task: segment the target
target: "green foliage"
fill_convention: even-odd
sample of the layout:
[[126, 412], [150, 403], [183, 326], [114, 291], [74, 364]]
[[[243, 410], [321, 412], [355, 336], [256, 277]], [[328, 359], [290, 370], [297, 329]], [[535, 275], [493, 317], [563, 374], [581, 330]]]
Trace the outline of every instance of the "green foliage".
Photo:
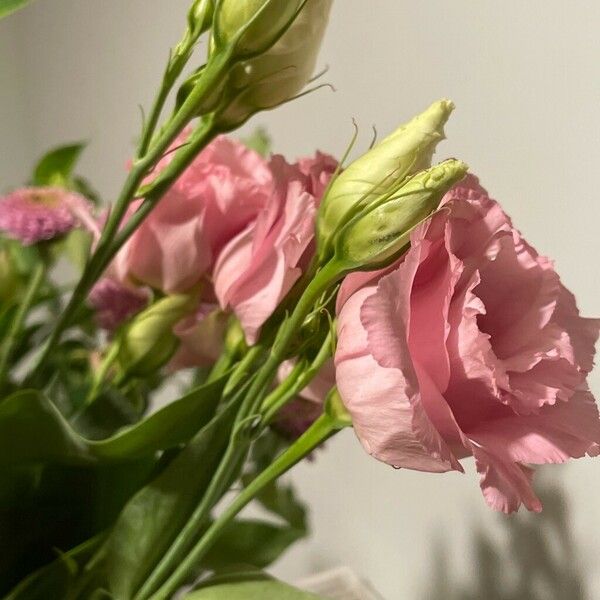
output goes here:
[[70, 587], [83, 566], [102, 542], [102, 536], [100, 535], [87, 541], [68, 552], [61, 554], [51, 563], [39, 569], [22, 581], [3, 600], [47, 600], [51, 598], [66, 598]]
[[37, 186], [51, 186], [55, 185], [67, 187], [71, 179], [74, 168], [82, 152], [85, 147], [85, 143], [81, 142], [55, 148], [42, 157], [34, 169], [33, 184]]
[[[247, 564], [259, 568], [265, 568], [274, 562], [293, 544], [307, 535], [306, 508], [296, 497], [293, 487], [278, 480], [270, 483], [254, 498], [263, 508], [274, 516], [277, 522], [271, 522], [253, 519], [236, 519], [219, 538], [205, 558], [205, 566], [219, 572], [232, 564]], [[275, 457], [288, 443], [275, 432], [267, 431], [254, 443], [248, 467], [242, 478], [242, 482], [247, 485], [272, 462]]]
[[272, 140], [266, 129], [263, 127], [258, 127], [248, 136], [241, 140], [247, 147], [255, 151], [262, 156], [266, 157], [270, 154], [272, 146]]
[[[266, 486], [255, 498], [263, 508], [279, 517], [291, 527], [306, 535], [308, 531], [306, 519], [306, 508], [296, 497], [293, 487], [280, 481], [275, 481]], [[250, 467], [244, 475], [243, 480], [245, 485], [249, 484], [258, 474], [269, 466], [273, 460], [287, 445], [287, 441], [275, 431], [267, 430], [255, 443], [252, 450]]]
[[259, 571], [247, 570], [233, 573], [211, 579], [191, 593], [185, 596], [185, 600], [315, 600], [324, 600], [322, 597], [306, 592], [297, 589], [278, 581]]
[[111, 437], [101, 440], [89, 440], [80, 435], [64, 417], [54, 404], [38, 391], [28, 390], [18, 392], [5, 399], [0, 405], [0, 467], [39, 463], [88, 464], [129, 460], [151, 455], [159, 451], [184, 443], [201, 427], [211, 419], [216, 408], [225, 379], [223, 378], [212, 383], [199, 387], [138, 423], [122, 430]]
[[30, 0], [0, 0], [0, 19], [1, 19], [24, 7], [29, 4]]
[[274, 562], [294, 543], [305, 536], [305, 531], [285, 525], [279, 525], [260, 520], [248, 519], [239, 519], [233, 521], [227, 529], [218, 539], [213, 547], [208, 553], [204, 560], [205, 566], [215, 571], [220, 571], [234, 564], [250, 564], [258, 568], [265, 568]]
[[[125, 503], [148, 479], [155, 468], [155, 459], [151, 458], [106, 466], [73, 466], [55, 465], [0, 469], [0, 595], [6, 592], [20, 580], [39, 568], [52, 562], [57, 557], [57, 551], [67, 551], [109, 527], [114, 521]], [[64, 596], [56, 595], [48, 598], [60, 598]]]
[[102, 584], [116, 597], [122, 599], [131, 598], [161, 558], [187, 520], [202, 497], [221, 459], [227, 444], [237, 405], [231, 404], [219, 413], [202, 429], [153, 481], [139, 491], [130, 501], [121, 514], [98, 558], [99, 569], [103, 570]]
[[77, 142], [72, 144], [61, 146], [51, 150], [40, 159], [34, 169], [32, 184], [36, 186], [60, 186], [76, 191], [89, 199], [97, 205], [100, 201], [98, 194], [86, 179], [75, 173], [75, 168], [86, 145], [86, 142]]

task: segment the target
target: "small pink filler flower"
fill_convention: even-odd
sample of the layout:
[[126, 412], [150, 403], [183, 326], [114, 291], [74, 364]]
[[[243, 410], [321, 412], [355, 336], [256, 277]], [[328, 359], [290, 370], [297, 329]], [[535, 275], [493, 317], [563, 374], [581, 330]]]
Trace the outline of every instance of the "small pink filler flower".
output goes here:
[[0, 229], [12, 237], [20, 241], [25, 245], [30, 245], [43, 241], [50, 240], [67, 233], [77, 226], [82, 225], [87, 227], [92, 220], [89, 202], [81, 195], [61, 188], [53, 187], [31, 187], [18, 189], [0, 199]]

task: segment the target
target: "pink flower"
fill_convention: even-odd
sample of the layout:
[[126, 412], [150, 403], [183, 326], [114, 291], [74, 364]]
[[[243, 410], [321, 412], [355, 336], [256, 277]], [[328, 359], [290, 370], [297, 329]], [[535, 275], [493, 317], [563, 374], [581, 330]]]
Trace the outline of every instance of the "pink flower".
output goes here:
[[6, 196], [0, 199], [0, 229], [27, 246], [42, 241], [49, 240], [67, 233], [77, 226], [86, 226], [93, 221], [90, 205], [87, 199], [80, 195], [62, 188], [52, 187], [29, 187], [15, 190]]
[[399, 265], [375, 281], [352, 283], [353, 275], [346, 281], [339, 317], [339, 343], [335, 359], [338, 389], [353, 419], [355, 430], [367, 452], [390, 465], [432, 472], [462, 470], [459, 459], [473, 454], [488, 505], [505, 512], [515, 511], [523, 503], [529, 510], [540, 511], [542, 505], [532, 489], [530, 464], [558, 463], [599, 452], [600, 424], [597, 407], [586, 385], [586, 375], [591, 369], [600, 321], [580, 317], [572, 294], [563, 286], [551, 263], [529, 246], [497, 203], [488, 196], [475, 177], [470, 176], [444, 197], [444, 209], [412, 233], [412, 246]]
[[88, 302], [96, 312], [96, 319], [99, 325], [106, 330], [113, 331], [127, 319], [140, 311], [148, 304], [149, 294], [146, 289], [124, 285], [113, 277], [105, 276], [94, 285], [88, 297]]
[[276, 184], [267, 204], [253, 221], [224, 247], [217, 261], [213, 275], [216, 295], [222, 307], [233, 309], [242, 324], [248, 343], [255, 343], [262, 327], [300, 276], [308, 255], [313, 253], [314, 224], [317, 206], [322, 193], [331, 175], [334, 159], [318, 153], [315, 159], [306, 159], [295, 165], [288, 164], [282, 156], [275, 155], [269, 164]]
[[185, 368], [211, 365], [217, 360], [222, 351], [227, 324], [227, 317], [216, 303], [202, 302], [196, 313], [185, 318], [174, 327], [173, 331], [180, 340], [180, 346], [170, 362], [168, 367], [173, 371]]
[[330, 155], [317, 151], [314, 157], [306, 157], [298, 159], [298, 168], [307, 178], [307, 191], [320, 201], [333, 175], [338, 167], [338, 161]]
[[[153, 287], [167, 293], [185, 292], [197, 284], [211, 268], [218, 253], [225, 244], [253, 221], [266, 204], [273, 188], [271, 173], [264, 159], [235, 140], [220, 135], [205, 149], [185, 171], [119, 253], [115, 262], [116, 272], [122, 280]], [[163, 169], [172, 159], [173, 152], [160, 161], [157, 171]], [[185, 136], [173, 145], [178, 146], [185, 142]], [[139, 201], [131, 207], [130, 214], [140, 205]]]

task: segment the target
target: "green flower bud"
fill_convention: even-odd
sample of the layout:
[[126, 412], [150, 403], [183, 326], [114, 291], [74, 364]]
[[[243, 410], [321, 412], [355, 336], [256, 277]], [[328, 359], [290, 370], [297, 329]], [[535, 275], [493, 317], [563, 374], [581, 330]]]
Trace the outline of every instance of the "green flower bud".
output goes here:
[[191, 32], [197, 32], [200, 34], [206, 31], [211, 27], [213, 19], [214, 4], [213, 0], [194, 0], [194, 1], [188, 12], [188, 30]]
[[440, 100], [399, 128], [354, 162], [334, 180], [320, 206], [317, 223], [319, 253], [322, 258], [332, 249], [335, 235], [341, 227], [375, 199], [389, 192], [408, 176], [430, 166], [432, 157], [437, 145], [444, 137], [444, 126], [455, 106], [450, 100]]
[[465, 176], [468, 168], [462, 161], [450, 159], [432, 167], [415, 175], [393, 192], [375, 201], [360, 214], [354, 217], [341, 231], [337, 241], [334, 261], [340, 264], [344, 270], [359, 269], [369, 270], [382, 267], [396, 259], [408, 244], [411, 230], [429, 216], [438, 206], [443, 196], [451, 187]]
[[215, 20], [215, 42], [218, 47], [222, 45], [235, 44], [235, 53], [237, 57], [243, 57], [262, 52], [275, 43], [298, 11], [302, 3], [302, 0], [221, 0]]
[[[291, 24], [282, 35], [276, 37], [273, 44], [264, 52], [253, 58], [236, 63], [231, 69], [222, 97], [226, 99], [223, 108], [218, 111], [217, 121], [223, 130], [232, 129], [240, 125], [256, 112], [273, 108], [291, 99], [303, 89], [310, 79], [314, 71], [319, 51], [328, 20], [332, 0], [308, 0]], [[278, 10], [273, 7], [268, 7], [271, 12], [277, 12], [276, 25], [266, 23], [266, 31], [277, 30], [280, 22], [288, 22], [293, 15], [298, 3], [290, 2], [295, 7], [290, 16], [288, 8], [282, 9], [288, 2], [276, 2]], [[255, 7], [264, 3], [255, 2], [239, 2], [240, 5], [250, 5]], [[259, 41], [257, 46], [264, 43]]]
[[178, 346], [179, 342], [172, 330], [175, 324], [195, 309], [197, 305], [197, 296], [179, 294], [165, 297], [159, 300], [137, 315], [134, 319], [123, 331], [116, 342], [118, 346], [118, 361], [125, 374], [142, 377], [153, 373], [164, 365], [172, 357]]

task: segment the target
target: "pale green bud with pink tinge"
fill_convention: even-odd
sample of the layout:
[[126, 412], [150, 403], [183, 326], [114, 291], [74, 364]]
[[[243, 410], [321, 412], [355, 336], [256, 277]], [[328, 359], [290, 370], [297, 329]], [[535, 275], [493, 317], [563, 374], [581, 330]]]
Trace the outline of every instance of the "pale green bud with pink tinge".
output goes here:
[[332, 251], [335, 236], [341, 227], [372, 202], [396, 187], [406, 177], [430, 166], [432, 157], [438, 143], [445, 138], [444, 126], [455, 106], [451, 101], [443, 99], [432, 104], [429, 108], [400, 127], [351, 164], [333, 181], [320, 206], [317, 223], [319, 255], [323, 259]]
[[[290, 100], [303, 90], [313, 75], [333, 0], [308, 0], [304, 2], [275, 3], [267, 8], [276, 14], [272, 22], [261, 18], [252, 24], [251, 31], [261, 27], [266, 30], [260, 34], [257, 30], [256, 49], [273, 37], [272, 45], [256, 56], [238, 62], [232, 66], [223, 95], [223, 107], [217, 111], [217, 122], [223, 130], [236, 128], [257, 112], [270, 109]], [[249, 5], [248, 11], [253, 10], [263, 2], [240, 2], [240, 5]], [[279, 28], [283, 30], [274, 36]]]
[[463, 161], [449, 159], [411, 177], [395, 191], [374, 201], [345, 225], [337, 238], [333, 262], [339, 266], [340, 271], [363, 270], [372, 270], [386, 266], [401, 256], [409, 243], [411, 231], [437, 209], [445, 193], [466, 175], [468, 167]]
[[179, 340], [173, 332], [173, 327], [184, 317], [192, 313], [198, 305], [198, 297], [196, 293], [188, 294], [174, 294], [160, 299], [138, 314], [120, 334], [114, 343], [118, 345], [117, 354], [117, 361], [123, 374], [141, 377], [152, 374], [166, 364], [178, 348]]

